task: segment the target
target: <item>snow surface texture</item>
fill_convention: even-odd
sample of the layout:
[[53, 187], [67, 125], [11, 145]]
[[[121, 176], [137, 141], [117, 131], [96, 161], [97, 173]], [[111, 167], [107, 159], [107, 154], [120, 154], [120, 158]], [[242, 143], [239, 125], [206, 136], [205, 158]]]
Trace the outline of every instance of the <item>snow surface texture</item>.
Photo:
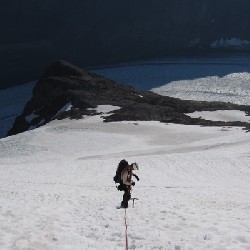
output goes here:
[[40, 128], [0, 140], [0, 250], [62, 250], [103, 249], [116, 250], [125, 249], [125, 233], [124, 210], [115, 208], [121, 203], [122, 193], [116, 190], [113, 179], [118, 162], [124, 158], [130, 162], [138, 162], [141, 170], [137, 172], [140, 178], [132, 192], [132, 197], [138, 197], [133, 209], [131, 202], [127, 211], [128, 237], [129, 249], [156, 249], [183, 250], [224, 249], [233, 250], [250, 249], [250, 133], [245, 133], [241, 128], [231, 128], [205, 127], [164, 124], [157, 122], [125, 122], [103, 123], [101, 116], [113, 109], [109, 106], [100, 106], [96, 109], [104, 114], [77, 120], [54, 121]]
[[145, 89], [150, 89], [159, 94], [185, 99], [211, 101], [219, 101], [230, 102], [238, 104], [246, 104], [250, 105], [250, 61], [249, 57], [236, 57], [208, 58], [176, 58], [142, 62], [132, 64], [113, 66], [106, 68], [95, 69], [94, 72], [119, 82], [129, 84], [138, 88]]
[[[32, 90], [35, 84], [35, 82], [30, 82], [30, 83], [0, 91], [0, 138], [5, 137], [10, 129], [11, 129], [16, 117], [21, 114], [26, 104], [30, 99], [32, 94]], [[30, 120], [31, 117], [26, 118]]]
[[217, 121], [223, 121], [227, 122], [236, 121], [246, 122], [250, 123], [250, 116], [246, 116], [245, 112], [237, 110], [218, 110], [213, 112], [207, 111], [203, 111], [199, 112], [199, 111], [186, 114], [193, 118], [200, 118], [208, 120]]

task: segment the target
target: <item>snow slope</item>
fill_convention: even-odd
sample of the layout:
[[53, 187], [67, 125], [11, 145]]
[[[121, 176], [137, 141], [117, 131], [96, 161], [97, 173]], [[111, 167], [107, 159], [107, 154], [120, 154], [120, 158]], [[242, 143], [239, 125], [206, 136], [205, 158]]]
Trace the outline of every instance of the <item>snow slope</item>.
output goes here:
[[[116, 210], [122, 198], [122, 192], [117, 191], [112, 179], [118, 162], [124, 158], [131, 162], [137, 161], [141, 167], [138, 173], [140, 180], [133, 189], [132, 196], [138, 198], [133, 209], [131, 201], [127, 213], [129, 249], [200, 250], [212, 249], [241, 250], [250, 248], [250, 134], [240, 128], [187, 126], [152, 122], [129, 122], [103, 123], [100, 115], [77, 120], [54, 121], [40, 128], [0, 140], [0, 250], [40, 250], [125, 249], [125, 231], [124, 210]], [[207, 100], [221, 100], [250, 105], [249, 74], [249, 58], [195, 58], [160, 60], [96, 70], [97, 72], [116, 80], [146, 89], [152, 89], [156, 92], [186, 99]], [[23, 106], [16, 105], [28, 101], [33, 84], [22, 89], [0, 91], [0, 131], [3, 135]], [[195, 117], [201, 117], [213, 120], [237, 120], [248, 121], [250, 117], [239, 111], [218, 111], [214, 112], [199, 112], [188, 115]], [[99, 106], [98, 111], [106, 113], [120, 107]]]
[[[48, 250], [95, 249], [125, 249], [125, 238], [124, 209], [116, 210], [122, 198], [122, 193], [116, 190], [112, 179], [119, 160], [124, 158], [131, 162], [137, 161], [141, 167], [138, 173], [140, 180], [133, 189], [132, 196], [139, 198], [134, 207], [130, 204], [127, 210], [128, 238], [129, 249], [167, 249], [171, 250], [232, 249], [250, 249], [250, 134], [239, 128], [210, 128], [169, 124], [162, 124], [158, 122], [129, 122], [103, 123], [100, 115], [79, 120], [70, 120], [56, 121], [34, 130], [0, 140], [0, 250], [10, 250], [44, 249]], [[103, 112], [112, 110], [110, 106], [102, 106], [98, 108]]]

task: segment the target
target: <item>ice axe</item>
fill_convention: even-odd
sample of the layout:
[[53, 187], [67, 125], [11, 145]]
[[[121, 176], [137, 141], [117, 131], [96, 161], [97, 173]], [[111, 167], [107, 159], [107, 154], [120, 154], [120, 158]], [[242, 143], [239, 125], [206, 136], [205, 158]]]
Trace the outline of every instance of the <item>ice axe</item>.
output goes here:
[[140, 200], [137, 198], [131, 198], [132, 201], [133, 199], [133, 203], [132, 207], [134, 208], [134, 201], [136, 200]]

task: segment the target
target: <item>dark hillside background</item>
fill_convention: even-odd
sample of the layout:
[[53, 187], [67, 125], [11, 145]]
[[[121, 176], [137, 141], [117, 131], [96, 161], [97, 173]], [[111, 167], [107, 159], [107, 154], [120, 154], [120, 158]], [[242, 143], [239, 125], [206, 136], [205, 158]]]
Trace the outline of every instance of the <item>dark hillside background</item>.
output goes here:
[[[0, 11], [0, 25], [1, 29], [0, 44], [0, 89], [17, 84], [21, 84], [30, 80], [38, 79], [47, 65], [58, 59], [67, 60], [82, 67], [107, 64], [126, 61], [175, 55], [212, 52], [210, 46], [213, 42], [222, 38], [226, 39], [237, 38], [250, 41], [250, 0], [118, 0], [24, 0], [2, 0]], [[237, 50], [249, 51], [249, 47], [237, 48]], [[228, 48], [229, 52], [234, 49]]]

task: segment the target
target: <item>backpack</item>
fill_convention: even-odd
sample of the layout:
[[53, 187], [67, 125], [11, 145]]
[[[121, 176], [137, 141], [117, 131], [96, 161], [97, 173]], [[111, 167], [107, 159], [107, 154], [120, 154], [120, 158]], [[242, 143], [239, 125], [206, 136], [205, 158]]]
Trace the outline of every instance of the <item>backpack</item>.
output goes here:
[[122, 159], [118, 165], [116, 172], [116, 174], [113, 178], [113, 179], [115, 182], [116, 183], [120, 183], [121, 181], [121, 173], [124, 168], [128, 165], [128, 163], [124, 158], [123, 161]]

